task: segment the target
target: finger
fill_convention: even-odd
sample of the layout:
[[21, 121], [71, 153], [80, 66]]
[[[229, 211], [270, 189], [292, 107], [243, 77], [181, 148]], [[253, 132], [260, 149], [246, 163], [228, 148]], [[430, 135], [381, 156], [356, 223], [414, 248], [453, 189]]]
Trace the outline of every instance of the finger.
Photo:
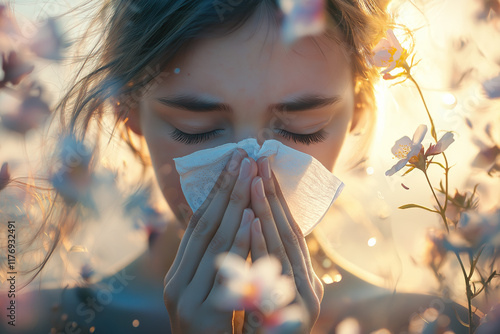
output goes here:
[[[248, 208], [244, 210], [242, 219], [241, 224], [236, 235], [232, 246], [229, 252], [238, 256], [246, 260], [250, 249], [250, 237], [252, 222], [254, 220], [255, 216], [251, 209]], [[213, 285], [209, 294], [209, 299], [211, 294], [215, 293], [222, 283], [223, 283], [224, 279], [220, 274], [220, 271], [217, 270]], [[198, 294], [203, 294], [205, 290], [199, 288]], [[193, 286], [196, 286], [197, 283], [193, 280]], [[205, 280], [209, 280], [206, 277]]]
[[283, 268], [283, 273], [293, 278], [293, 272], [291, 264], [281, 239], [268, 202], [266, 198], [265, 192], [261, 177], [255, 177], [252, 183], [251, 198], [252, 207], [256, 215], [260, 220], [266, 245], [269, 253], [275, 255], [279, 260]]
[[[243, 218], [243, 212], [250, 202], [250, 185], [252, 178], [257, 174], [257, 166], [255, 161], [250, 158], [245, 158], [241, 165], [238, 179], [230, 196], [229, 202], [226, 201], [226, 209], [219, 227], [209, 244], [204, 248], [202, 256], [197, 269], [190, 283], [197, 291], [196, 295], [205, 298], [209, 293], [214, 281], [217, 270], [215, 265], [216, 257], [221, 253], [228, 252], [232, 245], [236, 234]], [[193, 257], [190, 261], [197, 261]], [[207, 214], [212, 210], [209, 207]]]
[[261, 224], [259, 218], [255, 218], [252, 223], [251, 230], [251, 258], [253, 263], [258, 259], [264, 256], [268, 255], [266, 243], [263, 234]]
[[[269, 160], [265, 157], [260, 157], [257, 162], [259, 166], [259, 174], [262, 178], [267, 199], [276, 222], [278, 231], [289, 256], [293, 256], [290, 262], [300, 265], [299, 270], [305, 269], [305, 273], [301, 273], [303, 278], [307, 277], [310, 282], [313, 282], [313, 275], [314, 271], [312, 267], [310, 256], [304, 236], [300, 228], [292, 216], [287, 204], [282, 193], [276, 178], [270, 167]], [[300, 255], [296, 253], [296, 248], [300, 249]]]
[[[243, 160], [243, 155], [235, 152], [226, 170], [221, 173], [220, 183], [217, 186], [217, 191], [202, 213], [199, 209], [194, 214], [183, 239], [186, 239], [182, 254], [178, 254], [176, 258], [181, 257], [175, 270], [174, 275], [178, 275], [179, 281], [187, 285], [192, 278], [199, 262], [218, 228], [226, 209], [230, 194], [235, 186], [241, 161]], [[180, 267], [184, 268], [181, 274], [178, 272]]]
[[254, 219], [254, 215], [253, 211], [249, 208], [248, 208], [243, 211], [243, 216], [240, 227], [234, 239], [234, 241], [229, 251], [229, 252], [239, 256], [246, 260], [250, 249], [250, 233], [251, 223]]

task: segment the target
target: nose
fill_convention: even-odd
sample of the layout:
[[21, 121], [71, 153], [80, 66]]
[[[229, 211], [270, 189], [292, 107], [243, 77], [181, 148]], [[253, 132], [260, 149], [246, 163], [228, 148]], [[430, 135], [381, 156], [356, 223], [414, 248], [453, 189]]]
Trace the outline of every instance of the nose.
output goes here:
[[244, 131], [238, 131], [236, 132], [234, 140], [236, 143], [248, 138], [254, 138], [256, 139], [259, 146], [262, 146], [265, 140], [272, 139], [272, 135], [270, 132], [269, 128], [255, 127], [251, 127], [253, 128], [246, 127]]
[[266, 127], [262, 124], [257, 124], [257, 122], [248, 122], [247, 120], [246, 124], [243, 124], [234, 128], [234, 141], [237, 143], [245, 139], [250, 138], [255, 138], [261, 147], [265, 140], [270, 139], [271, 134], [269, 126]]

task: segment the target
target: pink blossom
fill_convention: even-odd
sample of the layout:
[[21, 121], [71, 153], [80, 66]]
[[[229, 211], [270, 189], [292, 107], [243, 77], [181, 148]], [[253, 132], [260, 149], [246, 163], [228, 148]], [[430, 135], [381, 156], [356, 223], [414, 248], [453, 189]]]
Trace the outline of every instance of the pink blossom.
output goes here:
[[298, 39], [307, 35], [313, 35], [321, 33], [325, 29], [326, 23], [325, 0], [280, 0], [279, 3], [281, 9], [285, 16], [282, 25], [282, 35], [284, 43], [291, 44]]
[[26, 60], [24, 56], [21, 55], [14, 51], [11, 51], [8, 55], [2, 54], [2, 63], [3, 77], [0, 83], [0, 87], [5, 86], [9, 82], [15, 85], [19, 84], [22, 80], [25, 77], [33, 71], [34, 65], [30, 62]]
[[65, 46], [60, 29], [54, 19], [49, 18], [45, 23], [38, 31], [32, 40], [29, 46], [32, 51], [39, 57], [52, 60], [62, 60], [61, 50]]
[[451, 132], [446, 132], [439, 140], [435, 145], [430, 145], [425, 154], [427, 156], [440, 154], [446, 150], [449, 146], [450, 144], [454, 142], [453, 133]]
[[380, 74], [384, 74], [384, 79], [388, 80], [396, 78], [388, 73], [397, 67], [402, 67], [406, 60], [407, 54], [406, 50], [401, 46], [394, 33], [390, 28], [386, 33], [386, 38], [381, 39], [379, 43], [375, 47], [372, 51], [372, 57], [370, 61], [374, 66], [379, 67], [386, 67]]

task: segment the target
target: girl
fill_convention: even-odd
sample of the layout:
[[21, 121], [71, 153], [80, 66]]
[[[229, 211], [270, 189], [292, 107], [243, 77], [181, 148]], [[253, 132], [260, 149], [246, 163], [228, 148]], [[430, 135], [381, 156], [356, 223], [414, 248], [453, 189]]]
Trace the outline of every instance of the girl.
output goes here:
[[[116, 274], [87, 287], [59, 290], [45, 290], [35, 294], [42, 315], [31, 324], [33, 333], [231, 333], [235, 332], [258, 333], [263, 323], [243, 312], [223, 312], [217, 309], [214, 296], [221, 283], [215, 265], [215, 257], [228, 251], [246, 258], [250, 251], [252, 261], [269, 254], [279, 258], [284, 272], [295, 280], [297, 296], [293, 302], [305, 316], [293, 333], [325, 333], [334, 330], [339, 322], [349, 316], [358, 318], [363, 333], [385, 328], [393, 332], [406, 331], [417, 312], [433, 305], [434, 297], [393, 293], [371, 285], [341, 269], [343, 281], [324, 288], [315, 271], [323, 254], [319, 247], [311, 255], [307, 243], [316, 245], [313, 235], [305, 239], [290, 213], [267, 159], [252, 160], [243, 150], [235, 153], [207, 199], [198, 211], [185, 213], [187, 205], [176, 172], [166, 173], [166, 166], [173, 166], [173, 159], [200, 150], [253, 137], [260, 143], [271, 138], [314, 157], [332, 172], [347, 135], [360, 131], [368, 139], [374, 124], [375, 111], [373, 86], [378, 73], [366, 63], [371, 51], [390, 24], [385, 0], [326, 0], [327, 28], [323, 33], [299, 39], [290, 47], [279, 38], [283, 15], [276, 0], [113, 0], [106, 0], [90, 26], [103, 33], [82, 67], [88, 74], [76, 81], [58, 106], [63, 126], [72, 137], [84, 140], [94, 117], [98, 119], [106, 112], [115, 112], [116, 124], [135, 155], [154, 170], [158, 184], [177, 221], [171, 223], [184, 233], [176, 233], [170, 228], [156, 238], [150, 249]], [[457, 332], [465, 328], [457, 325], [451, 305], [441, 309]], [[329, 212], [324, 218], [324, 224], [335, 224]], [[135, 145], [134, 136], [138, 136], [147, 147]], [[95, 66], [88, 72], [90, 60], [95, 60]]]

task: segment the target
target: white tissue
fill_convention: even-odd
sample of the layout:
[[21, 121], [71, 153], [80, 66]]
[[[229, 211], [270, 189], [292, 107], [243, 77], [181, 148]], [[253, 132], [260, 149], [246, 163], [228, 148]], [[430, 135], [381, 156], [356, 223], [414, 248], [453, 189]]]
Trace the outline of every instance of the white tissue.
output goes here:
[[197, 151], [188, 155], [172, 159], [180, 176], [180, 184], [185, 197], [193, 212], [199, 208], [208, 196], [215, 183], [234, 152], [238, 148], [243, 148], [254, 161], [263, 156], [267, 156], [272, 170], [275, 175], [286, 202], [293, 217], [300, 227], [305, 235], [309, 234], [320, 221], [343, 189], [344, 184], [319, 162], [314, 157], [289, 147], [276, 140], [266, 140], [261, 148], [255, 138], [248, 138], [236, 143], [230, 143], [207, 149]]

